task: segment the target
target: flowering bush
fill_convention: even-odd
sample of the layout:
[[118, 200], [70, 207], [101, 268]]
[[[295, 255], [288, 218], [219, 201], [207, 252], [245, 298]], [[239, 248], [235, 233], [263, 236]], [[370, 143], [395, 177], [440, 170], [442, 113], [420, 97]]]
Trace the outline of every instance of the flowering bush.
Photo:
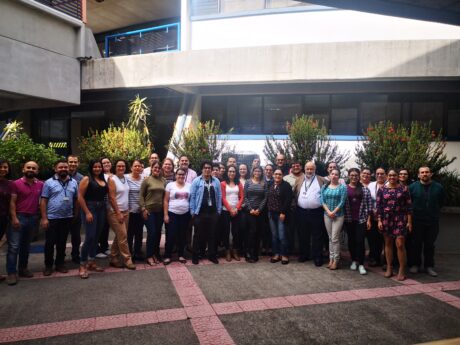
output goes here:
[[278, 152], [285, 154], [287, 161], [297, 160], [303, 163], [313, 159], [316, 163], [318, 173], [324, 175], [326, 162], [335, 161], [338, 166], [343, 166], [346, 161], [349, 157], [348, 153], [340, 153], [337, 145], [330, 141], [326, 127], [312, 116], [303, 116], [295, 116], [292, 121], [287, 123], [286, 127], [288, 134], [288, 139], [284, 140], [275, 140], [273, 135], [267, 136], [264, 149], [264, 153], [271, 162], [275, 162], [275, 159]]
[[207, 160], [213, 161], [218, 160], [223, 152], [227, 150], [227, 137], [222, 137], [222, 132], [219, 125], [213, 120], [210, 121], [202, 122], [197, 125], [198, 126], [185, 129], [179, 139], [173, 137], [170, 141], [169, 146], [170, 151], [177, 157], [185, 155], [189, 158], [190, 164], [194, 169], [198, 169], [202, 161]]

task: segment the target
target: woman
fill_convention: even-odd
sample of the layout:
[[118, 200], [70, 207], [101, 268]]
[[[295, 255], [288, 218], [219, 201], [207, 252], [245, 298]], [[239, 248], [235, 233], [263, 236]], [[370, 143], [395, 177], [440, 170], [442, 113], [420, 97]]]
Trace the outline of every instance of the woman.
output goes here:
[[[13, 185], [12, 181], [9, 180], [11, 171], [9, 161], [2, 159], [0, 159], [0, 242], [5, 234], [9, 223], [9, 211], [11, 196]], [[6, 280], [4, 276], [0, 276], [0, 281]]]
[[166, 183], [173, 182], [175, 177], [174, 170], [174, 161], [170, 158], [166, 158], [163, 160], [162, 169], [162, 176], [166, 181]]
[[247, 214], [249, 230], [248, 235], [246, 259], [249, 263], [254, 263], [258, 261], [258, 256], [260, 237], [263, 225], [263, 221], [262, 212], [265, 207], [267, 195], [266, 186], [263, 180], [262, 171], [262, 167], [257, 167], [252, 170], [251, 179], [247, 180], [244, 187], [244, 201]]
[[161, 167], [159, 162], [154, 162], [151, 167], [151, 175], [144, 179], [141, 185], [140, 194], [140, 205], [144, 221], [147, 228], [147, 235], [146, 254], [147, 258], [146, 262], [151, 266], [161, 262], [160, 251], [160, 243], [163, 220], [163, 203], [165, 191], [166, 180], [161, 175]]
[[371, 181], [371, 177], [372, 173], [370, 169], [368, 168], [362, 168], [360, 175], [360, 182], [364, 187], [368, 187]]
[[[110, 251], [108, 242], [109, 232], [109, 225], [108, 221], [104, 221], [104, 225], [102, 230], [98, 236], [98, 245], [96, 258], [105, 258], [110, 255]], [[111, 173], [112, 165], [111, 161], [107, 158], [104, 158], [100, 161], [102, 161], [103, 172], [105, 181], [107, 182], [109, 177], [113, 174]], [[108, 201], [107, 197], [105, 201], [108, 205]]]
[[[222, 235], [223, 242], [226, 252], [226, 260], [230, 262], [233, 258], [238, 261], [240, 261], [239, 250], [241, 249], [240, 230], [240, 213], [244, 198], [244, 188], [239, 181], [237, 175], [236, 167], [232, 165], [228, 167], [228, 169], [224, 179], [221, 183], [222, 197], [223, 208], [221, 214], [222, 220]], [[233, 241], [233, 247], [230, 251], [230, 228]]]
[[398, 180], [398, 172], [394, 169], [389, 169], [388, 174], [388, 183], [378, 190], [377, 197], [377, 202], [378, 228], [383, 233], [385, 242], [385, 254], [387, 266], [385, 277], [390, 278], [393, 274], [392, 268], [393, 254], [393, 242], [396, 241], [397, 253], [399, 264], [399, 270], [397, 280], [402, 281], [406, 279], [405, 273], [406, 261], [405, 238], [408, 232], [412, 232], [411, 198], [408, 188], [400, 184]]
[[85, 279], [89, 277], [88, 271], [104, 272], [104, 269], [96, 265], [95, 260], [98, 236], [102, 231], [106, 223], [106, 202], [108, 190], [107, 182], [104, 177], [102, 162], [97, 160], [93, 160], [89, 162], [88, 169], [91, 173], [82, 179], [79, 185], [78, 201], [82, 211], [82, 223], [85, 228], [85, 239], [81, 249], [81, 253], [79, 273], [80, 278]]
[[191, 218], [189, 201], [190, 197], [190, 184], [185, 182], [186, 171], [180, 167], [176, 172], [175, 177], [175, 182], [171, 182], [167, 185], [165, 190], [163, 208], [164, 206], [164, 222], [169, 225], [166, 229], [166, 237], [164, 265], [168, 265], [171, 261], [172, 249], [176, 246], [178, 250], [178, 261], [182, 263], [186, 263], [186, 259], [184, 257], [184, 252], [186, 232]]
[[399, 170], [398, 179], [399, 183], [404, 186], [408, 187], [411, 181], [410, 182], [410, 177], [409, 172], [407, 169], [403, 168]]
[[[129, 219], [129, 186], [125, 177], [125, 175], [127, 168], [127, 163], [123, 160], [117, 160], [115, 163], [115, 168], [112, 176], [109, 177], [108, 182], [108, 198], [109, 202], [108, 221], [111, 228], [114, 231], [115, 235], [111, 248], [111, 254], [110, 265], [119, 268], [125, 267], [132, 270], [136, 270], [136, 266], [133, 264], [127, 241], [127, 231]], [[121, 256], [123, 263], [120, 262], [120, 256]]]
[[352, 261], [350, 268], [352, 270], [358, 270], [361, 275], [368, 274], [364, 266], [365, 248], [365, 241], [364, 243], [366, 229], [370, 231], [371, 223], [372, 201], [369, 190], [359, 181], [360, 177], [360, 171], [356, 168], [352, 168], [348, 170], [349, 182], [347, 186], [347, 197], [345, 207], [345, 226], [348, 238], [348, 245]]
[[240, 164], [238, 168], [239, 176], [239, 181], [243, 186], [244, 187], [246, 180], [247, 182], [248, 176], [248, 168], [246, 164]]
[[[248, 233], [248, 213], [244, 210], [246, 210], [243, 200], [242, 211], [240, 215], [240, 225], [239, 229], [240, 237], [240, 253], [247, 253]], [[243, 187], [243, 190], [248, 177], [248, 166], [243, 163], [238, 165], [238, 169], [239, 181]]]
[[144, 256], [142, 252], [142, 246], [144, 222], [139, 203], [139, 196], [141, 184], [143, 180], [143, 164], [140, 160], [134, 159], [131, 165], [131, 173], [125, 176], [129, 187], [129, 212], [128, 235], [128, 246], [131, 254], [134, 260], [143, 260]]
[[287, 225], [289, 212], [293, 195], [292, 188], [289, 183], [283, 180], [283, 173], [281, 169], [276, 169], [273, 174], [274, 182], [269, 186], [267, 200], [268, 214], [272, 236], [272, 246], [273, 256], [270, 260], [270, 262], [275, 263], [281, 260], [281, 264], [289, 264], [289, 259], [288, 255], [289, 247], [287, 232]]
[[386, 172], [384, 168], [380, 167], [375, 170], [376, 181], [369, 183], [368, 188], [371, 194], [372, 201], [373, 205], [373, 209], [371, 217], [371, 230], [367, 234], [368, 241], [369, 247], [369, 266], [372, 267], [381, 266], [381, 261], [383, 246], [383, 237], [378, 228], [377, 215], [376, 202], [377, 192], [385, 185], [387, 178]]
[[340, 172], [336, 169], [332, 169], [329, 176], [329, 183], [326, 183], [321, 189], [321, 203], [324, 209], [324, 221], [329, 239], [329, 255], [330, 259], [328, 268], [332, 270], [337, 270], [340, 259], [340, 232], [341, 232], [344, 220], [344, 208], [347, 195], [347, 190], [345, 186], [339, 182], [340, 178]]

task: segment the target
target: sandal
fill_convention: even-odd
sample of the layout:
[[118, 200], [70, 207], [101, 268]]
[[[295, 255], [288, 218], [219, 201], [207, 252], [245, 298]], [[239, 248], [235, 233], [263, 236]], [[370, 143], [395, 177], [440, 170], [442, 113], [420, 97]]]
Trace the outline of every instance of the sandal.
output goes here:
[[399, 281], [404, 281], [406, 279], [406, 275], [404, 274], [399, 274], [399, 272], [396, 279]]
[[270, 262], [272, 263], [276, 263], [280, 261], [282, 259], [278, 256], [280, 255], [275, 255], [277, 256], [272, 256], [274, 257], [270, 258]]
[[100, 272], [104, 272], [104, 268], [96, 265], [97, 264], [93, 261], [90, 261], [87, 265], [87, 267], [86, 267], [88, 271]]
[[393, 276], [393, 272], [391, 271], [386, 271], [384, 275], [385, 278], [391, 278]]
[[282, 257], [281, 262], [281, 264], [285, 265], [289, 264], [289, 258], [287, 257]]
[[152, 259], [155, 264], [159, 264], [161, 261], [160, 259], [155, 256], [153, 256]]
[[165, 266], [170, 264], [171, 263], [171, 259], [169, 258], [165, 258], [163, 261], [163, 263]]
[[180, 256], [182, 257], [179, 257], [178, 261], [181, 263], [186, 263], [187, 261], [184, 257]]
[[89, 276], [88, 272], [85, 266], [84, 265], [80, 265], [79, 271], [79, 275], [81, 279], [87, 279]]
[[153, 258], [147, 258], [146, 263], [150, 266], [154, 266], [155, 264], [155, 262]]

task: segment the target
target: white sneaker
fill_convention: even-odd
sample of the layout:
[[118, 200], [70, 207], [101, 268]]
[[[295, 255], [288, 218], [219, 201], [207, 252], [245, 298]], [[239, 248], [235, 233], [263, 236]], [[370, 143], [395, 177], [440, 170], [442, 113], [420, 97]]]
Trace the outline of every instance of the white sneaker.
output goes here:
[[96, 256], [96, 258], [107, 258], [107, 255], [104, 253], [98, 253]]
[[357, 263], [354, 261], [353, 261], [350, 267], [350, 270], [356, 271], [357, 269]]
[[108, 251], [107, 249], [104, 253], [108, 256], [112, 253], [111, 252], [109, 248]]
[[433, 277], [437, 277], [438, 275], [436, 271], [434, 271], [433, 267], [428, 267], [427, 266], [426, 271], [429, 275]]
[[360, 274], [362, 275], [366, 275], [367, 273], [367, 272], [363, 265], [359, 265], [359, 268], [358, 269]]
[[410, 273], [414, 274], [418, 273], [419, 269], [418, 266], [411, 266], [409, 270]]

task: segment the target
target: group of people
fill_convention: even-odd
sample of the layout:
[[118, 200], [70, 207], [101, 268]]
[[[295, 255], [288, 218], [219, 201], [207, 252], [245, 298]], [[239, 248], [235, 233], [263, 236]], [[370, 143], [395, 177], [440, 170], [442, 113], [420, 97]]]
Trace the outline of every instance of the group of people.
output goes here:
[[[434, 244], [439, 231], [439, 217], [444, 195], [442, 186], [434, 181], [429, 166], [420, 167], [417, 181], [410, 184], [407, 169], [375, 169], [376, 180], [371, 182], [372, 172], [368, 169], [349, 168], [346, 183], [335, 162], [328, 162], [326, 177], [317, 175], [315, 161], [286, 163], [285, 155], [278, 154], [275, 163], [261, 167], [258, 157], [250, 166], [237, 162], [236, 157], [230, 156], [225, 164], [208, 161], [202, 161], [199, 175], [189, 167], [189, 159], [185, 156], [179, 157], [177, 170], [173, 160], [167, 157], [161, 162], [157, 153], [152, 153], [147, 167], [138, 159], [129, 163], [121, 159], [112, 162], [106, 158], [89, 162], [87, 177], [78, 173], [79, 159], [74, 155], [55, 163], [53, 176], [44, 182], [37, 179], [39, 167], [35, 161], [25, 162], [22, 177], [14, 181], [9, 180], [10, 166], [7, 160], [0, 160], [0, 235], [7, 233], [8, 248], [7, 261], [7, 284], [16, 285], [18, 277], [32, 277], [33, 273], [28, 268], [30, 242], [38, 224], [45, 230], [45, 275], [51, 275], [54, 270], [66, 274], [65, 258], [67, 237], [71, 232], [72, 260], [79, 264], [79, 276], [85, 280], [91, 272], [103, 272], [103, 268], [96, 264], [96, 258], [109, 257], [110, 266], [136, 270], [135, 261], [144, 260], [148, 265], [169, 264], [177, 251], [177, 261], [186, 263], [185, 249], [190, 249], [192, 264], [198, 264], [203, 257], [218, 265], [220, 255], [228, 261], [245, 259], [249, 263], [257, 263], [260, 254], [270, 256], [270, 263], [289, 264], [289, 254], [297, 252], [299, 263], [312, 259], [316, 266], [323, 266], [324, 253], [328, 252], [328, 269], [333, 270], [340, 268], [342, 228], [347, 233], [351, 264], [350, 269], [365, 275], [365, 238], [369, 247], [369, 266], [383, 265], [382, 251], [386, 262], [386, 277], [392, 277], [394, 267], [399, 266], [397, 280], [406, 279], [407, 254], [411, 273], [424, 269], [434, 277]], [[164, 225], [166, 239], [164, 253], [160, 254], [160, 242]], [[142, 251], [144, 225], [147, 230], [145, 255]], [[108, 242], [109, 227], [115, 234], [110, 250]], [[85, 238], [81, 247], [80, 228], [85, 228]]]

